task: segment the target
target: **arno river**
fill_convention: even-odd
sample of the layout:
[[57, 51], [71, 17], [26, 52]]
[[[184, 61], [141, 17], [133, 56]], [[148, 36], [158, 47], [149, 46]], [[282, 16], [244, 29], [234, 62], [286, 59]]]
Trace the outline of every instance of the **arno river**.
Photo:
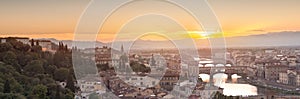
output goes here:
[[[244, 82], [239, 81], [240, 76], [239, 76], [235, 74], [231, 76], [232, 78], [231, 80], [227, 80], [228, 77], [227, 74], [220, 74], [222, 73], [214, 75], [214, 79], [215, 85], [220, 87], [223, 88], [224, 88], [223, 93], [224, 95], [229, 96], [249, 96], [256, 95], [260, 94], [257, 92], [259, 92], [257, 87]], [[201, 74], [199, 75], [200, 77], [205, 82], [209, 82], [209, 75], [207, 74]]]

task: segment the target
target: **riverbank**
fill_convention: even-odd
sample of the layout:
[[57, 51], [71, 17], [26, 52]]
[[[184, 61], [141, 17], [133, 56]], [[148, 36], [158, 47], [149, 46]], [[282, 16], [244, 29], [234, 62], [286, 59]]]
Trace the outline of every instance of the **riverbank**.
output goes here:
[[[260, 89], [266, 89], [268, 91], [265, 93], [263, 93], [261, 94], [267, 95], [271, 94], [276, 95], [300, 95], [299, 91], [294, 90], [297, 89], [293, 86], [289, 86], [276, 83], [271, 82], [264, 80], [256, 80], [250, 79], [240, 78], [242, 79], [248, 83], [259, 88]], [[271, 91], [271, 92], [267, 92], [269, 91]]]

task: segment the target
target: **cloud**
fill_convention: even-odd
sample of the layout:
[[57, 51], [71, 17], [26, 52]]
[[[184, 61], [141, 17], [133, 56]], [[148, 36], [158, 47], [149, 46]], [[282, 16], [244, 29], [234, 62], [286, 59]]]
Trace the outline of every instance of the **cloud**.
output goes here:
[[259, 29], [256, 29], [252, 30], [247, 31], [249, 32], [267, 32], [265, 30]]

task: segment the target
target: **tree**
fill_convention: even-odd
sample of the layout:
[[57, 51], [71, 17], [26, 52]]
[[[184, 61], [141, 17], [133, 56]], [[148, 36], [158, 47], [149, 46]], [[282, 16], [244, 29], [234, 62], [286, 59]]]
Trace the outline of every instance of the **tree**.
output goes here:
[[39, 46], [39, 40], [37, 40], [36, 43], [37, 46]]
[[21, 46], [19, 50], [25, 52], [29, 51], [30, 47], [31, 49], [30, 45], [26, 44], [25, 44], [21, 45]]
[[65, 81], [69, 73], [68, 69], [64, 68], [60, 68], [56, 70], [54, 74], [54, 79], [58, 81]]
[[71, 90], [73, 92], [75, 92], [75, 89], [73, 77], [69, 72], [67, 79], [67, 81], [66, 85], [67, 83], [66, 88], [67, 88]]
[[63, 61], [64, 62], [66, 62], [65, 59], [66, 54], [65, 56], [64, 53], [60, 51], [58, 51], [54, 54], [53, 59], [54, 65], [58, 66], [59, 67], [63, 67], [64, 65]]
[[29, 54], [19, 54], [18, 57], [18, 61], [19, 65], [21, 65], [23, 67], [27, 65], [27, 62], [28, 64], [31, 60], [32, 62], [32, 56]]
[[31, 41], [31, 46], [34, 46], [34, 39], [29, 40]]
[[55, 73], [56, 69], [57, 70], [56, 66], [52, 65], [47, 66], [45, 69], [47, 70], [45, 72], [53, 77]]
[[202, 78], [198, 78], [198, 82], [201, 83], [203, 82]]
[[32, 45], [31, 51], [34, 52], [38, 52], [38, 53], [42, 52], [42, 47], [37, 45], [33, 46]]
[[37, 85], [33, 87], [32, 94], [40, 99], [46, 99], [47, 97], [46, 92], [47, 94], [47, 87], [43, 85]]
[[141, 64], [137, 62], [131, 62], [130, 65], [133, 71], [136, 72], [142, 72], [147, 73], [151, 71], [151, 68], [149, 67], [147, 67], [143, 64]]
[[0, 52], [5, 52], [10, 50], [14, 47], [9, 43], [1, 43], [0, 46]]
[[44, 73], [43, 62], [39, 60], [34, 60], [32, 61], [24, 67], [24, 69], [28, 74], [32, 76], [38, 74], [40, 74]]
[[61, 97], [60, 92], [60, 86], [58, 84], [56, 88], [55, 98], [53, 99], [60, 99], [60, 95]]
[[16, 93], [0, 93], [0, 99], [26, 99], [26, 97], [20, 94]]
[[7, 80], [6, 79], [4, 86], [3, 94], [4, 93], [10, 93], [11, 90], [9, 81]]
[[211, 99], [226, 99], [226, 96], [225, 96], [221, 93], [217, 91], [214, 95], [215, 96]]
[[11, 51], [9, 51], [5, 53], [3, 57], [3, 62], [8, 64], [12, 65], [16, 63], [17, 63], [17, 57], [15, 53]]

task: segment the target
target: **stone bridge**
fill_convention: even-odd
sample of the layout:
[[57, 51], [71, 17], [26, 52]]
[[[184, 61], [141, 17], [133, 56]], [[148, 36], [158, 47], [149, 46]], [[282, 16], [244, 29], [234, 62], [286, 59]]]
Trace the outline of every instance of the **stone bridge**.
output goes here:
[[215, 74], [219, 73], [232, 74], [245, 74], [247, 67], [245, 66], [235, 66], [227, 67], [229, 66], [226, 66], [222, 67], [199, 67], [199, 74], [209, 74], [213, 73]]

